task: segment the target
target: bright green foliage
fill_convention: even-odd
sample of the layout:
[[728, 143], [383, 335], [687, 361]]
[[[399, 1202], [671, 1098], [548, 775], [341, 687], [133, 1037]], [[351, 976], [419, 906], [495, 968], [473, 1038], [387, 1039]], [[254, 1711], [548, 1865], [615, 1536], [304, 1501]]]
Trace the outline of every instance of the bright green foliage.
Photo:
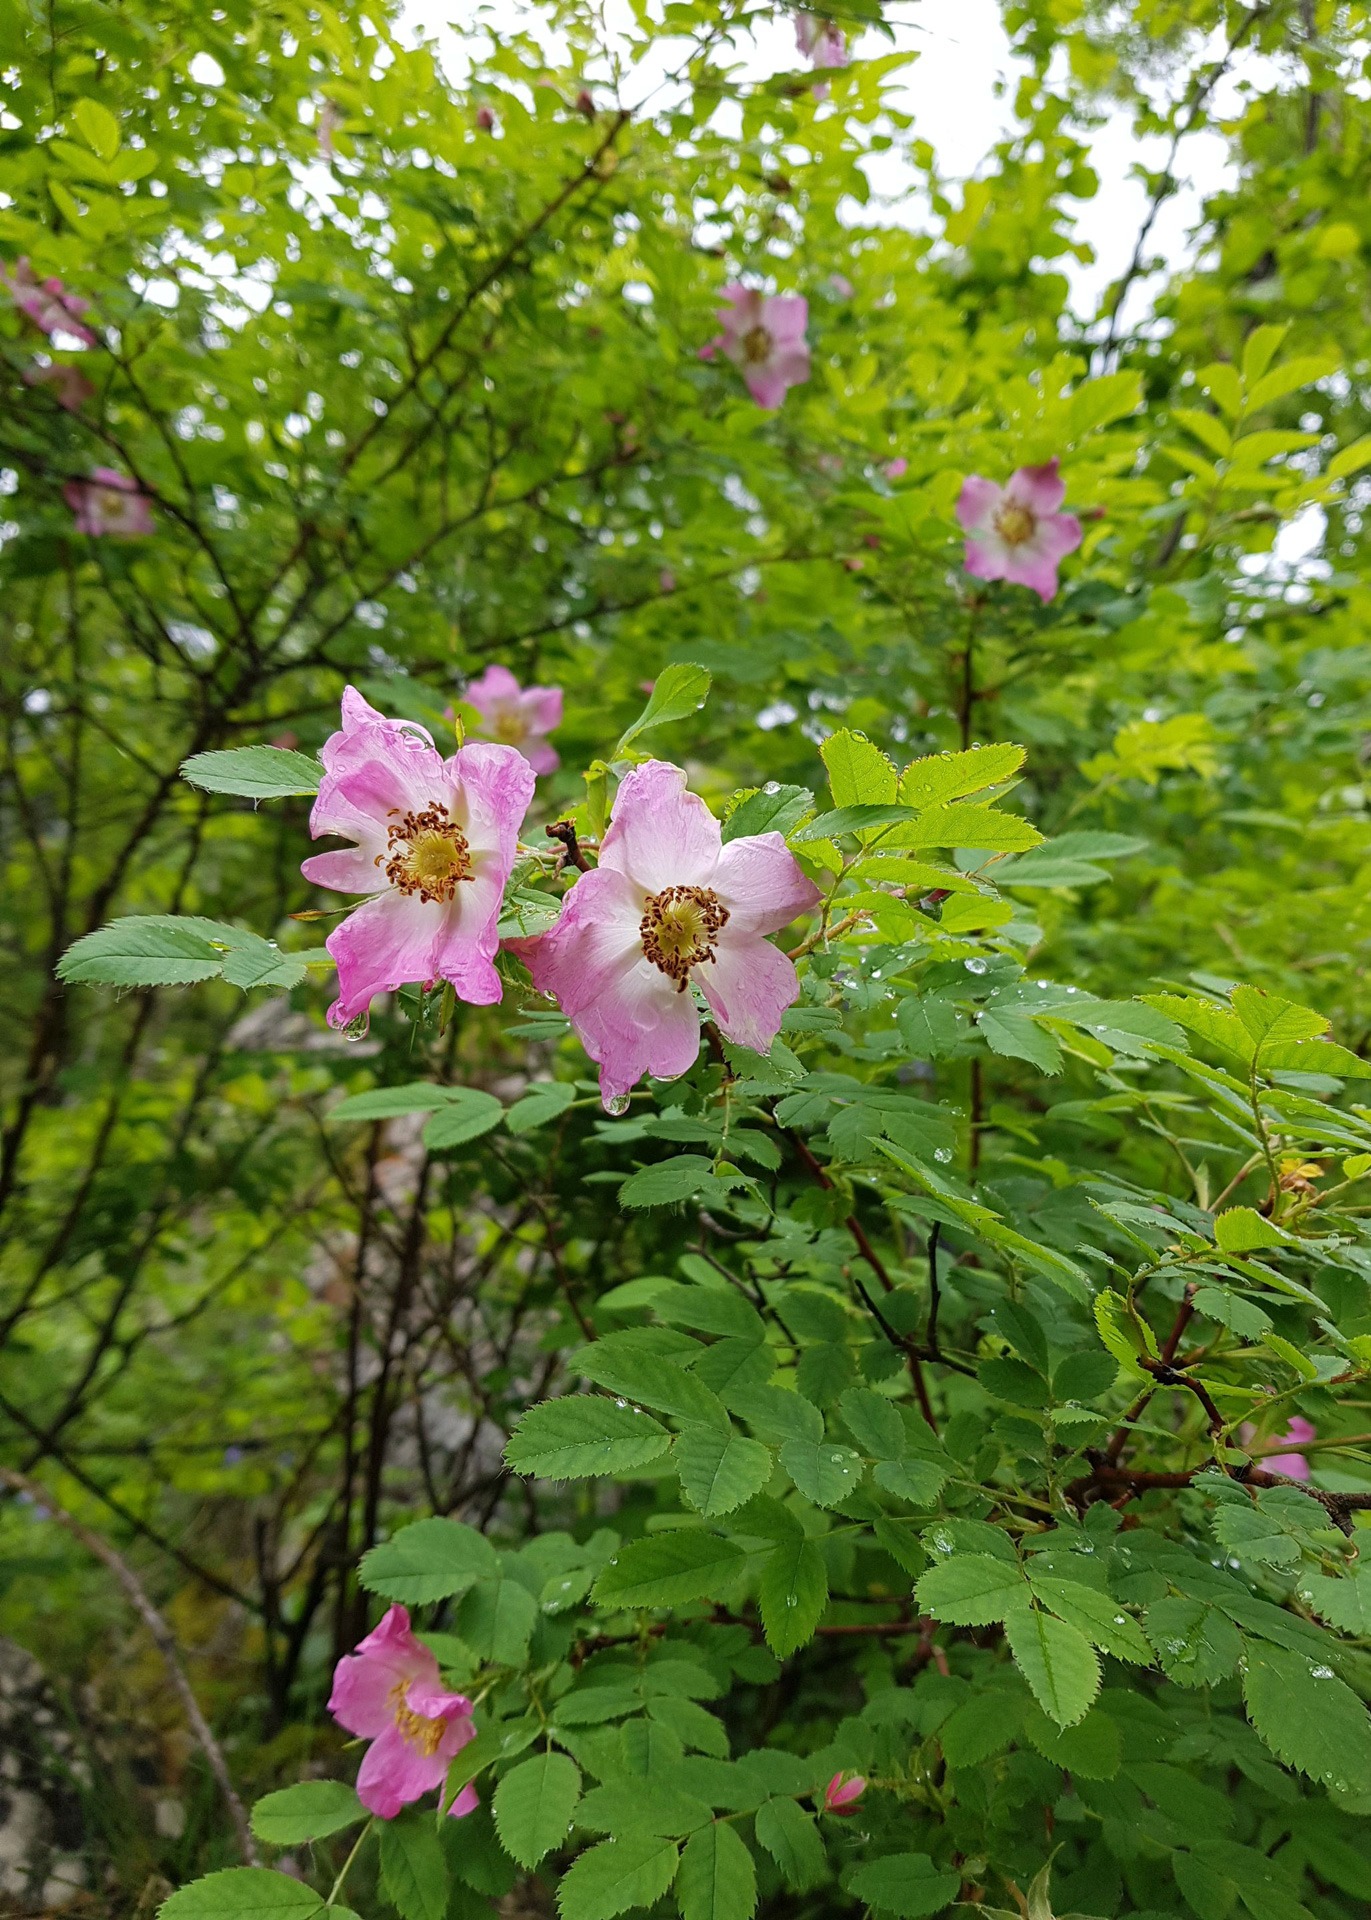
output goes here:
[[[1371, 1588], [1359, 1549], [1371, 1509], [1371, 1079], [1367, 304], [1371, 239], [1366, 7], [1323, 0], [1004, 6], [1019, 68], [1011, 128], [972, 182], [951, 184], [905, 114], [880, 0], [835, 10], [860, 55], [844, 70], [756, 73], [749, 49], [792, 45], [788, 9], [752, 0], [619, 8], [548, 0], [497, 37], [467, 8], [450, 58], [388, 5], [0, 2], [0, 257], [89, 301], [94, 347], [49, 340], [0, 298], [4, 1044], [0, 1051], [0, 1412], [5, 1460], [115, 1542], [171, 1620], [267, 1853], [304, 1877], [240, 1859], [207, 1772], [180, 1841], [161, 1834], [113, 1768], [90, 1799], [92, 1882], [132, 1913], [165, 1881], [167, 1920], [655, 1913], [690, 1920], [933, 1914], [1350, 1920], [1371, 1902]], [[298, 872], [344, 683], [452, 750], [469, 680], [494, 660], [566, 694], [558, 771], [542, 779], [500, 922], [508, 939], [550, 926], [571, 876], [565, 821], [592, 865], [626, 768], [651, 754], [683, 764], [725, 835], [782, 834], [823, 898], [792, 930], [799, 994], [766, 1056], [712, 1034], [691, 1072], [605, 1113], [586, 1054], [510, 953], [497, 1008], [407, 987], [348, 1039], [324, 1026], [339, 901]], [[475, 1713], [441, 1800], [474, 1783], [479, 1811], [451, 1820], [428, 1799], [363, 1828], [355, 1764], [324, 1710], [333, 1662], [397, 1603]], [[73, 1539], [16, 1502], [3, 1521], [5, 1629], [81, 1680], [126, 1663], [110, 1713], [164, 1738], [175, 1706], [127, 1655], [123, 1596]], [[1088, 326], [1067, 301], [1094, 116], [1112, 110], [1139, 132], [1155, 212], [1185, 174], [1192, 132], [1225, 141], [1231, 164], [1184, 271], [1148, 276], [1156, 223]], [[1084, 537], [1053, 600], [966, 575], [955, 505], [963, 481], [1057, 458]], [[811, 376], [765, 413], [708, 343], [735, 278], [808, 299]], [[156, 532], [130, 541], [76, 534], [63, 490], [98, 464], [137, 477]], [[871, 185], [898, 164], [919, 219], [892, 224]], [[48, 361], [82, 372], [93, 392], [64, 408]], [[830, 1780], [868, 1782], [846, 1818], [824, 1807]]]

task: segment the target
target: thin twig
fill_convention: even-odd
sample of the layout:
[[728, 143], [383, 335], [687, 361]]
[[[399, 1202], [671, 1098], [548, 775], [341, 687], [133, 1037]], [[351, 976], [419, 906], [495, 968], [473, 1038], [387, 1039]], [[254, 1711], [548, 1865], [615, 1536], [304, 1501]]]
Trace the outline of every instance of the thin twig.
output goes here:
[[14, 1492], [24, 1494], [98, 1559], [112, 1572], [160, 1651], [192, 1731], [201, 1748], [226, 1802], [242, 1855], [253, 1866], [261, 1863], [242, 1802], [232, 1783], [223, 1752], [201, 1710], [180, 1663], [173, 1634], [130, 1567], [106, 1539], [86, 1527], [60, 1506], [40, 1483], [11, 1468], [0, 1466], [0, 1480]]

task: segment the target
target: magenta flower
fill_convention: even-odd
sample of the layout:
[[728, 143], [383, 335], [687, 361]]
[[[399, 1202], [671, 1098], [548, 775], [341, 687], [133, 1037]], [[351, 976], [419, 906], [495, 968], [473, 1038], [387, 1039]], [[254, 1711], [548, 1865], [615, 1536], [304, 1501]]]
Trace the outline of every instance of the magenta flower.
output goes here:
[[690, 986], [698, 986], [727, 1038], [766, 1053], [799, 989], [793, 961], [764, 938], [813, 906], [820, 897], [776, 831], [722, 843], [720, 824], [699, 797], [687, 792], [683, 770], [655, 760], [634, 768], [621, 783], [596, 870], [581, 876], [564, 900], [559, 920], [547, 934], [509, 943], [528, 963], [536, 988], [554, 996], [600, 1070], [601, 1097], [607, 1107], [622, 1098], [644, 1073], [667, 1080], [687, 1072], [699, 1053], [700, 1019]]
[[97, 336], [79, 317], [89, 310], [90, 303], [82, 297], [66, 291], [60, 278], [50, 277], [40, 282], [34, 275], [28, 259], [19, 258], [12, 272], [0, 266], [0, 285], [9, 292], [15, 304], [35, 326], [48, 335], [61, 332], [77, 337], [89, 346], [97, 345]]
[[[393, 1819], [404, 1806], [443, 1784], [451, 1758], [475, 1736], [470, 1699], [442, 1688], [437, 1658], [413, 1636], [406, 1607], [393, 1604], [377, 1627], [337, 1664], [328, 1706], [337, 1721], [349, 1732], [370, 1741], [356, 1781], [357, 1795], [369, 1811], [383, 1819]], [[479, 1804], [475, 1788], [468, 1784], [452, 1803], [448, 1813], [461, 1818]]]
[[967, 537], [965, 567], [974, 577], [985, 580], [1001, 579], [1033, 589], [1046, 602], [1054, 596], [1058, 587], [1057, 569], [1061, 560], [1080, 545], [1082, 532], [1078, 517], [1059, 512], [1065, 492], [1056, 457], [1042, 466], [1018, 468], [1004, 487], [975, 475], [965, 479], [955, 510]]
[[[1309, 1481], [1311, 1468], [1302, 1452], [1283, 1453], [1267, 1453], [1261, 1450], [1257, 1457], [1262, 1468], [1281, 1474], [1290, 1479]], [[1287, 1427], [1271, 1444], [1292, 1443], [1303, 1445], [1317, 1438], [1317, 1428], [1304, 1417], [1296, 1415], [1291, 1418]], [[1250, 1448], [1257, 1429], [1250, 1423], [1243, 1423], [1239, 1435], [1242, 1444]]]
[[561, 687], [521, 687], [511, 672], [503, 666], [493, 665], [467, 687], [464, 698], [480, 715], [482, 732], [494, 740], [518, 748], [538, 775], [552, 773], [560, 763], [557, 754], [545, 738], [562, 723], [563, 695]]
[[719, 350], [740, 368], [750, 393], [759, 406], [770, 410], [780, 406], [788, 389], [809, 379], [811, 354], [804, 338], [808, 313], [807, 302], [801, 295], [768, 296], [735, 282], [724, 287], [725, 306], [717, 310], [724, 331], [699, 352], [702, 358], [710, 358]]
[[829, 1813], [842, 1815], [851, 1811], [866, 1789], [867, 1780], [859, 1774], [840, 1771], [831, 1778], [824, 1790], [822, 1805], [822, 1810]]
[[313, 837], [336, 833], [357, 845], [312, 856], [301, 865], [306, 879], [328, 889], [371, 896], [325, 942], [338, 967], [338, 998], [329, 1011], [330, 1024], [342, 1027], [366, 1013], [374, 996], [408, 983], [450, 982], [459, 998], [477, 1005], [498, 1003], [502, 990], [493, 963], [504, 886], [513, 864], [520, 827], [534, 792], [535, 776], [525, 757], [509, 745], [472, 744], [444, 761], [424, 729], [383, 717], [349, 686], [342, 697], [342, 729], [330, 737], [322, 751], [325, 774], [309, 820]]
[[63, 486], [63, 497], [75, 516], [77, 532], [93, 536], [136, 537], [151, 534], [154, 528], [150, 501], [131, 477], [109, 468], [95, 467], [88, 478], [68, 481]]
[[882, 466], [881, 471], [886, 478], [896, 480], [903, 477], [908, 469], [908, 460], [903, 456], [896, 456]]
[[843, 33], [834, 21], [804, 10], [796, 10], [794, 17], [797, 48], [810, 62], [815, 69], [833, 69], [845, 67], [848, 63], [848, 55]]
[[45, 386], [50, 387], [59, 405], [69, 412], [77, 412], [94, 393], [94, 387], [77, 366], [64, 362], [53, 362], [46, 365], [32, 365], [24, 370], [22, 378], [24, 384], [31, 387]]

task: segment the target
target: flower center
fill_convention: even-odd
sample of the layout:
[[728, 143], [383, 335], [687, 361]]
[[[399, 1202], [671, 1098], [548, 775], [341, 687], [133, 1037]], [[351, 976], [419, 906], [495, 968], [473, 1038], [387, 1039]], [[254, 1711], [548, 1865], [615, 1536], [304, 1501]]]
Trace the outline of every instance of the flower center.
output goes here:
[[996, 528], [1003, 540], [1010, 546], [1021, 546], [1032, 537], [1036, 527], [1036, 519], [1030, 510], [1021, 505], [1010, 503], [1001, 507], [996, 515]]
[[750, 329], [742, 338], [741, 345], [745, 361], [749, 364], [758, 364], [767, 360], [772, 350], [772, 339], [767, 329], [759, 324]]
[[519, 746], [527, 736], [528, 728], [523, 712], [516, 708], [506, 708], [495, 712], [489, 729], [497, 742]]
[[420, 812], [407, 812], [399, 822], [388, 827], [385, 873], [391, 884], [407, 894], [417, 894], [422, 902], [452, 902], [459, 882], [473, 878], [473, 867], [468, 842], [459, 827], [450, 820], [446, 807], [435, 802]]
[[417, 1748], [424, 1757], [431, 1758], [436, 1752], [443, 1738], [447, 1723], [442, 1718], [425, 1716], [417, 1712], [405, 1703], [409, 1682], [401, 1679], [391, 1690], [395, 1723], [407, 1743]]
[[729, 913], [712, 890], [694, 886], [671, 886], [649, 897], [639, 926], [644, 955], [676, 984], [678, 992], [684, 992], [691, 967], [715, 958], [714, 939], [729, 919]]

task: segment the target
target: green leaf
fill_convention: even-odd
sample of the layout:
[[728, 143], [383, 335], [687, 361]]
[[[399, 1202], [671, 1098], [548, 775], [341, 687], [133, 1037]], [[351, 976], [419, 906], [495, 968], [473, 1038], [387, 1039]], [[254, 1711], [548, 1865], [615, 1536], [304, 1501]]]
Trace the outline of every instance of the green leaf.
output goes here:
[[414, 1082], [402, 1086], [377, 1088], [344, 1099], [331, 1109], [327, 1116], [330, 1123], [375, 1121], [417, 1113], [435, 1112], [464, 1090], [429, 1082]]
[[1299, 1592], [1319, 1616], [1343, 1633], [1360, 1638], [1371, 1638], [1371, 1568], [1363, 1565], [1343, 1577], [1337, 1578], [1314, 1574], [1302, 1574], [1299, 1579]]
[[1035, 1571], [1030, 1560], [1028, 1571], [1029, 1581], [1036, 1596], [1057, 1615], [1081, 1631], [1093, 1644], [1123, 1661], [1147, 1666], [1152, 1663], [1152, 1650], [1139, 1625], [1106, 1593], [1077, 1581]]
[[903, 1920], [917, 1920], [940, 1912], [958, 1896], [962, 1877], [957, 1873], [940, 1871], [929, 1856], [921, 1853], [902, 1853], [867, 1861], [849, 1869], [843, 1876], [843, 1889], [879, 1912], [897, 1915]]
[[894, 765], [863, 733], [841, 728], [823, 741], [819, 752], [827, 771], [834, 805], [839, 811], [867, 805], [884, 806], [896, 801], [898, 777]]
[[504, 1776], [494, 1794], [493, 1816], [503, 1847], [522, 1865], [531, 1868], [555, 1847], [564, 1844], [580, 1797], [581, 1775], [573, 1761], [560, 1753], [548, 1752], [526, 1761]]
[[1285, 1764], [1307, 1774], [1340, 1795], [1371, 1794], [1371, 1719], [1364, 1704], [1330, 1667], [1294, 1651], [1250, 1640], [1246, 1647], [1243, 1672], [1243, 1694], [1250, 1720], [1263, 1740]]
[[561, 1116], [576, 1101], [578, 1089], [572, 1084], [567, 1082], [543, 1082], [532, 1085], [527, 1093], [505, 1111], [505, 1123], [508, 1131], [517, 1135], [532, 1131]]
[[1095, 1699], [1102, 1679], [1098, 1658], [1086, 1637], [1075, 1627], [1036, 1608], [1011, 1610], [1005, 1620], [1005, 1633], [1015, 1662], [1045, 1713], [1060, 1726], [1070, 1726], [1083, 1717]]
[[796, 845], [834, 839], [850, 834], [860, 834], [890, 825], [909, 822], [916, 818], [914, 811], [905, 805], [893, 803], [880, 804], [855, 803], [823, 813], [791, 835], [791, 843]]
[[758, 1602], [767, 1643], [778, 1658], [786, 1658], [812, 1639], [829, 1600], [827, 1564], [817, 1543], [798, 1533], [779, 1541], [765, 1561], [759, 1581]]
[[730, 1427], [725, 1429], [695, 1424], [684, 1430], [673, 1445], [672, 1459], [686, 1497], [699, 1512], [710, 1517], [731, 1512], [764, 1488], [772, 1472], [772, 1456], [763, 1444], [743, 1437]]
[[439, 1152], [456, 1147], [483, 1135], [499, 1125], [506, 1114], [502, 1102], [492, 1094], [472, 1088], [453, 1088], [423, 1130], [423, 1144], [431, 1152]]
[[408, 1807], [381, 1825], [380, 1862], [382, 1884], [386, 1895], [405, 1920], [445, 1920], [448, 1896], [448, 1867], [431, 1810]]
[[711, 1820], [710, 1808], [705, 1802], [654, 1779], [636, 1779], [631, 1782], [613, 1781], [592, 1789], [581, 1802], [576, 1813], [576, 1826], [592, 1831], [609, 1833], [617, 1837], [632, 1831], [674, 1838], [685, 1836]]
[[323, 1838], [369, 1817], [352, 1786], [332, 1780], [307, 1781], [266, 1795], [252, 1806], [251, 1827], [257, 1838], [275, 1846], [292, 1846]]
[[222, 970], [222, 955], [197, 928], [214, 924], [159, 916], [131, 916], [115, 922], [76, 941], [57, 962], [57, 978], [69, 984], [105, 984], [119, 986], [159, 986], [198, 983], [218, 976]]
[[722, 1401], [688, 1369], [705, 1351], [698, 1341], [664, 1328], [633, 1328], [609, 1335], [577, 1351], [568, 1362], [574, 1371], [615, 1395], [727, 1432], [731, 1423]]
[[493, 1577], [500, 1567], [496, 1551], [480, 1533], [465, 1524], [445, 1517], [429, 1517], [405, 1525], [392, 1539], [368, 1551], [359, 1563], [358, 1578], [362, 1585], [388, 1599], [410, 1606], [433, 1602], [465, 1591], [479, 1579]]
[[119, 150], [121, 137], [118, 120], [106, 107], [89, 98], [80, 98], [71, 106], [72, 117], [81, 136], [91, 150], [103, 160], [111, 160]]
[[538, 1601], [523, 1582], [504, 1573], [493, 1579], [483, 1579], [467, 1590], [462, 1600], [456, 1618], [457, 1631], [476, 1655], [499, 1664], [519, 1667], [526, 1659], [530, 1639], [538, 1618]]
[[884, 1395], [867, 1388], [850, 1388], [842, 1394], [839, 1404], [841, 1414], [853, 1436], [864, 1449], [878, 1459], [898, 1460], [905, 1452], [906, 1440], [904, 1422], [896, 1405]]
[[649, 1907], [668, 1890], [677, 1871], [678, 1849], [672, 1841], [648, 1834], [630, 1834], [594, 1845], [575, 1861], [558, 1886], [558, 1906], [562, 1920], [609, 1920], [632, 1907]]
[[780, 1462], [799, 1490], [817, 1505], [828, 1508], [840, 1505], [860, 1484], [866, 1468], [860, 1457], [850, 1449], [827, 1441], [792, 1439], [785, 1442], [780, 1449]]
[[741, 1549], [731, 1541], [704, 1531], [686, 1530], [651, 1536], [626, 1546], [608, 1562], [598, 1578], [592, 1596], [599, 1606], [626, 1608], [675, 1606], [701, 1598], [715, 1597], [730, 1585], [745, 1561]]
[[1005, 1620], [1010, 1613], [1026, 1611], [1030, 1593], [1019, 1565], [976, 1553], [957, 1553], [929, 1569], [918, 1581], [917, 1598], [920, 1611], [953, 1625], [988, 1625]]
[[316, 794], [323, 778], [323, 767], [317, 760], [294, 751], [263, 745], [194, 755], [181, 765], [181, 777], [203, 790], [246, 797], [259, 800]]
[[916, 823], [891, 835], [890, 846], [924, 848], [928, 847], [965, 848], [987, 851], [1022, 852], [1042, 844], [1043, 836], [1032, 824], [1020, 816], [1002, 812], [993, 806], [964, 802], [954, 802], [930, 808], [920, 815]]
[[732, 1825], [715, 1822], [692, 1833], [681, 1858], [676, 1888], [682, 1920], [749, 1920], [756, 1907], [756, 1874], [751, 1853]]
[[738, 838], [754, 836], [773, 831], [788, 835], [814, 804], [814, 794], [806, 787], [769, 782], [767, 786], [750, 794], [737, 805], [724, 822], [721, 835], [725, 845]]
[[681, 1154], [665, 1162], [641, 1168], [624, 1182], [619, 1190], [619, 1204], [626, 1208], [647, 1208], [681, 1203], [714, 1186], [714, 1163], [703, 1155]]
[[269, 1869], [248, 1867], [218, 1871], [177, 1890], [159, 1908], [159, 1920], [308, 1920], [324, 1911], [324, 1897], [296, 1879]]
[[1118, 1774], [1123, 1758], [1123, 1739], [1118, 1722], [1096, 1707], [1076, 1724], [1068, 1727], [1058, 1726], [1034, 1705], [1027, 1707], [1022, 1724], [1024, 1736], [1037, 1752], [1072, 1775], [1088, 1779], [1112, 1779]]
[[646, 730], [688, 717], [704, 706], [711, 688], [711, 675], [704, 667], [691, 663], [680, 662], [667, 665], [657, 677], [647, 706], [620, 738], [612, 758], [620, 758], [635, 739]]
[[1211, 1686], [1235, 1673], [1242, 1651], [1242, 1638], [1232, 1621], [1216, 1606], [1189, 1598], [1162, 1598], [1147, 1607], [1144, 1628], [1168, 1677], [1176, 1684], [1190, 1688]]
[[1252, 1207], [1232, 1207], [1215, 1217], [1215, 1236], [1218, 1247], [1229, 1252], [1245, 1252], [1292, 1244], [1291, 1238], [1267, 1220]]
[[804, 1892], [819, 1884], [827, 1873], [827, 1856], [815, 1819], [790, 1798], [774, 1798], [767, 1801], [756, 1811], [754, 1827], [757, 1842], [770, 1854], [788, 1887], [797, 1892]]
[[650, 1463], [666, 1450], [671, 1436], [650, 1416], [601, 1397], [575, 1395], [533, 1406], [517, 1424], [504, 1451], [506, 1460], [515, 1472], [545, 1479], [560, 1480], [626, 1472]]
[[1026, 758], [1026, 748], [1011, 744], [996, 744], [936, 755], [914, 761], [905, 770], [899, 782], [899, 797], [904, 803], [921, 809], [956, 800], [1004, 782], [1016, 774]]

